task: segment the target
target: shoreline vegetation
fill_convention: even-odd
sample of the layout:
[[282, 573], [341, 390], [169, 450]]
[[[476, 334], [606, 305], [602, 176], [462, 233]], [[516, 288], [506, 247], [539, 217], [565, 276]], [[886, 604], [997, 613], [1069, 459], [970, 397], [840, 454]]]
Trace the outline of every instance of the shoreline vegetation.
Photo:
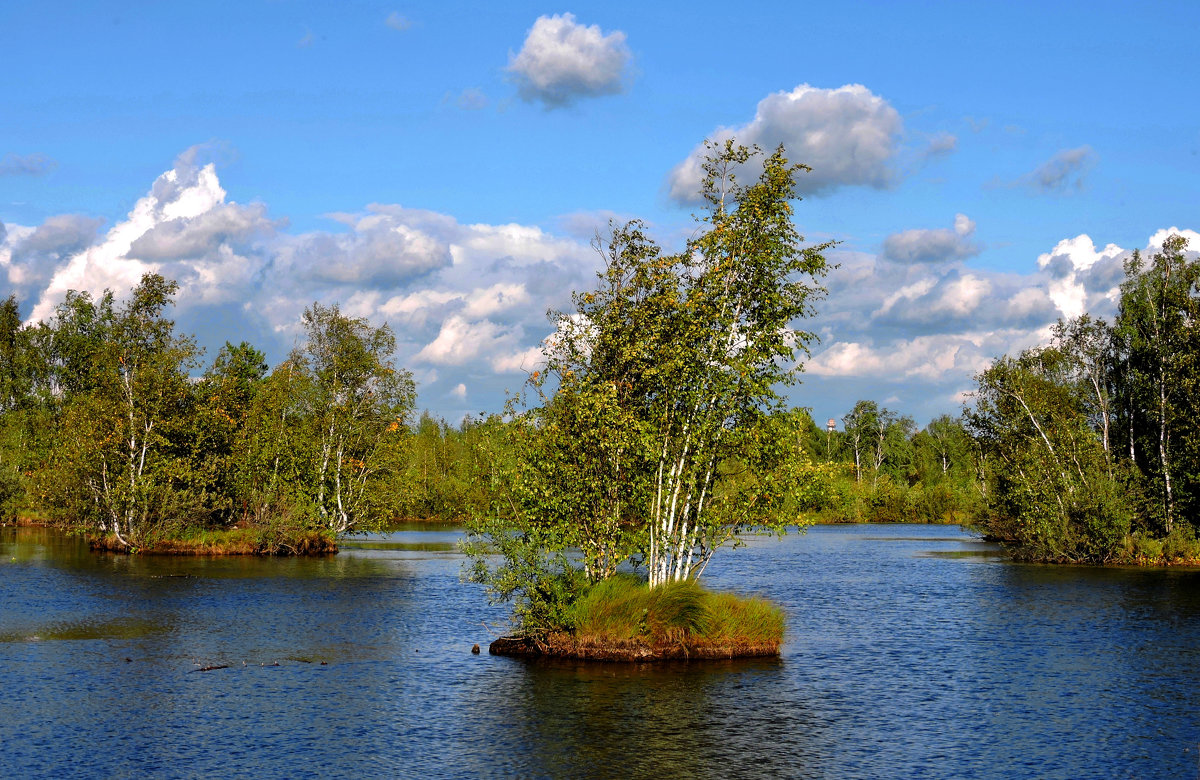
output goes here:
[[[1110, 323], [1083, 314], [1055, 325], [1049, 343], [995, 359], [981, 374], [961, 416], [940, 415], [919, 430], [911, 418], [865, 398], [839, 418], [821, 422], [780, 395], [797, 378], [813, 334], [796, 328], [816, 311], [829, 243], [805, 247], [792, 222], [795, 176], [805, 173], [783, 156], [731, 144], [711, 145], [704, 176], [707, 209], [683, 252], [668, 256], [635, 219], [596, 241], [605, 265], [593, 290], [573, 294], [574, 312], [555, 312], [542, 363], [502, 413], [465, 418], [455, 425], [417, 412], [413, 374], [395, 363], [395, 333], [316, 302], [303, 312], [301, 343], [272, 369], [254, 345], [226, 343], [207, 367], [197, 342], [168, 318], [179, 284], [151, 272], [127, 293], [70, 291], [47, 320], [25, 324], [15, 294], [0, 302], [0, 523], [25, 515], [95, 539], [98, 549], [171, 554], [329, 554], [340, 537], [397, 523], [462, 523], [479, 542], [515, 532], [542, 560], [515, 567], [523, 578], [562, 574], [553, 556], [570, 549], [590, 582], [637, 556], [652, 583], [700, 575], [710, 556], [742, 529], [831, 522], [933, 522], [965, 525], [999, 541], [1021, 561], [1155, 566], [1200, 564], [1200, 435], [1200, 259], [1182, 235], [1166, 236], [1147, 258], [1136, 252], [1126, 260], [1116, 315]], [[469, 574], [506, 598], [524, 599], [524, 586], [498, 580], [483, 567]], [[757, 182], [735, 182], [736, 173], [762, 168]]]
[[632, 575], [617, 575], [594, 584], [573, 604], [561, 628], [545, 632], [498, 638], [490, 644], [489, 652], [494, 655], [575, 659], [598, 661], [633, 662], [687, 659], [720, 659], [779, 656], [784, 632], [784, 610], [761, 597], [709, 591], [693, 580], [683, 580], [651, 588], [643, 579]]
[[114, 535], [101, 536], [87, 535], [88, 546], [93, 552], [151, 555], [196, 556], [322, 556], [338, 554], [339, 549], [336, 537], [324, 530], [307, 530], [285, 535], [278, 534], [269, 529], [235, 529], [224, 530], [195, 530], [173, 537], [147, 540], [144, 546], [133, 548], [122, 542]]

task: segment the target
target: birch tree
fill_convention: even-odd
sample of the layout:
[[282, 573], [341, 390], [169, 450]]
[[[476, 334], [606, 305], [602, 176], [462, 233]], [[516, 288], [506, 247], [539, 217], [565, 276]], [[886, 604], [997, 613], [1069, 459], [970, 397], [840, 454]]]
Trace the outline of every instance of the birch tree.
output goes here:
[[1133, 507], [1127, 483], [1114, 472], [1098, 431], [1091, 426], [1089, 389], [1077, 381], [1080, 370], [1069, 353], [1052, 346], [1028, 350], [1015, 357], [1001, 357], [979, 376], [974, 408], [965, 416], [986, 457], [991, 532], [1016, 544], [1018, 555], [1039, 560], [1108, 562], [1131, 529]]
[[[646, 547], [643, 558], [652, 585], [701, 575], [715, 551], [749, 525], [774, 521], [770, 509], [783, 499], [783, 487], [764, 479], [728, 479], [730, 463], [764, 476], [772, 468], [760, 457], [775, 450], [764, 446], [763, 416], [782, 405], [778, 389], [795, 381], [813, 335], [796, 325], [813, 313], [813, 304], [825, 291], [817, 284], [826, 271], [825, 244], [806, 248], [791, 219], [796, 175], [806, 168], [788, 163], [782, 148], [769, 155], [730, 142], [709, 146], [702, 192], [706, 206], [695, 234], [682, 253], [667, 256], [646, 238], [639, 222], [616, 230], [605, 251], [606, 267], [597, 290], [575, 295], [576, 313], [558, 316], [559, 328], [549, 350], [548, 367], [555, 375], [611, 383], [618, 403], [639, 419], [647, 444]], [[743, 186], [736, 177], [756, 164], [762, 167], [756, 181]]]
[[175, 481], [171, 443], [163, 431], [180, 418], [190, 394], [188, 371], [195, 367], [200, 351], [192, 338], [175, 334], [173, 321], [163, 316], [179, 286], [157, 274], [147, 273], [118, 311], [107, 309], [113, 297], [106, 292], [98, 319], [86, 295], [77, 296], [63, 304], [55, 330], [62, 368], [76, 367], [80, 375], [63, 374], [56, 386], [89, 388], [70, 397], [63, 421], [63, 437], [55, 455], [63, 467], [55, 472], [66, 477], [63, 492], [79, 491], [67, 502], [101, 534], [112, 534], [123, 547], [138, 548], [163, 524], [190, 519], [194, 506]]
[[1159, 498], [1157, 505], [1164, 532], [1171, 534], [1177, 518], [1181, 484], [1180, 448], [1186, 441], [1191, 452], [1184, 454], [1183, 491], [1194, 509], [1197, 502], [1197, 447], [1192, 435], [1197, 407], [1200, 318], [1200, 263], [1186, 256], [1187, 240], [1179, 235], [1169, 236], [1147, 264], [1137, 251], [1127, 263], [1116, 327], [1122, 370], [1124, 420], [1129, 432], [1129, 455], [1154, 483]]
[[373, 489], [389, 466], [383, 445], [387, 436], [401, 437], [415, 401], [415, 386], [409, 372], [394, 365], [395, 336], [387, 325], [375, 329], [365, 319], [345, 317], [336, 305], [327, 307], [315, 303], [303, 313], [306, 343], [294, 352], [284, 370], [293, 372], [296, 378], [288, 385], [297, 395], [301, 420], [310, 427], [308, 441], [312, 444], [308, 490], [320, 522], [338, 535], [361, 528], [368, 523], [386, 520], [378, 491]]

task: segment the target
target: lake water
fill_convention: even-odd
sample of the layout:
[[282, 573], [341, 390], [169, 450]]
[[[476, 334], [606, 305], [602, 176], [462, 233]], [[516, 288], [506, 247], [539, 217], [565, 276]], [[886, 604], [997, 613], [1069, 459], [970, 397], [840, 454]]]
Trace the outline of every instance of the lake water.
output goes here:
[[92, 555], [77, 540], [43, 529], [0, 528], [0, 777], [394, 777], [398, 776], [936, 778], [1197, 777], [1200, 769], [1200, 574], [1194, 571], [1075, 568], [1012, 564], [970, 534], [942, 526], [823, 526], [780, 539], [753, 538], [744, 549], [720, 552], [709, 569], [709, 585], [768, 595], [789, 612], [789, 633], [780, 660], [638, 666], [534, 663], [488, 655], [489, 627], [503, 623], [505, 610], [489, 607], [477, 586], [462, 584], [454, 530], [404, 532], [347, 546], [328, 559], [198, 559]]

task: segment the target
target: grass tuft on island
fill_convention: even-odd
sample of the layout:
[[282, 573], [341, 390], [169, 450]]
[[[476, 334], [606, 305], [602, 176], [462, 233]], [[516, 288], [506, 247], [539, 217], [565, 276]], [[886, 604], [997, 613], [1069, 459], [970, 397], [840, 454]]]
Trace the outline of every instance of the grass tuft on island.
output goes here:
[[206, 529], [185, 529], [177, 534], [151, 539], [141, 546], [124, 545], [113, 535], [88, 537], [89, 547], [98, 552], [135, 553], [146, 555], [194, 555], [315, 556], [336, 554], [338, 550], [337, 538], [327, 530], [297, 530], [285, 533], [270, 527], [249, 527], [216, 530]]
[[534, 635], [499, 638], [490, 645], [489, 652], [498, 655], [554, 657], [606, 661], [642, 661], [703, 658], [778, 657], [784, 633], [784, 610], [761, 597], [711, 592], [690, 580], [652, 588], [636, 576], [620, 575], [595, 583], [570, 609], [571, 628]]

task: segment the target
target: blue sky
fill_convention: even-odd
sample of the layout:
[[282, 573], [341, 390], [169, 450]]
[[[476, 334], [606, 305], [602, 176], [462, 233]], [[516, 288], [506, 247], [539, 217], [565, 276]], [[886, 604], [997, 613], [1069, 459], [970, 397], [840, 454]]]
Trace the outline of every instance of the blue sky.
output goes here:
[[1121, 261], [1130, 249], [1152, 247], [1165, 230], [1200, 228], [1200, 112], [1191, 96], [1197, 69], [1191, 37], [1200, 12], [1186, 3], [669, 3], [481, 4], [309, 3], [245, 0], [235, 3], [11, 3], [0, 6], [0, 224], [0, 283], [19, 295], [25, 316], [46, 316], [66, 289], [121, 289], [152, 268], [183, 283], [178, 319], [214, 351], [226, 339], [250, 339], [279, 360], [295, 340], [299, 311], [316, 299], [393, 326], [400, 337], [399, 359], [418, 377], [421, 405], [450, 418], [500, 408], [505, 391], [518, 387], [548, 329], [545, 309], [565, 306], [570, 289], [588, 285], [598, 263], [586, 239], [612, 215], [645, 218], [668, 246], [690, 229], [686, 162], [703, 139], [724, 133], [770, 146], [783, 141], [796, 159], [814, 166], [796, 222], [810, 239], [839, 239], [829, 297], [814, 325], [823, 337], [793, 398], [820, 418], [839, 417], [864, 396], [924, 420], [958, 408], [959, 395], [991, 356], [1038, 342], [1053, 319], [1086, 310], [1109, 315]]

